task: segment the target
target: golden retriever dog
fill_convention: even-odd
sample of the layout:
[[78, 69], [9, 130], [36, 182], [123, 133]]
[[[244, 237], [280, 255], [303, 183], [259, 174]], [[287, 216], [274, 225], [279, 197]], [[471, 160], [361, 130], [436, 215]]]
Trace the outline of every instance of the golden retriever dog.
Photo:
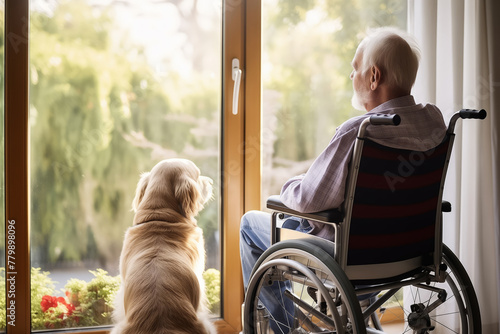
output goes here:
[[205, 285], [202, 276], [205, 264], [205, 252], [202, 232], [194, 218], [212, 196], [212, 179], [200, 175], [200, 171], [192, 161], [181, 159], [168, 159], [160, 162], [149, 172], [142, 175], [138, 184], [133, 204], [135, 214], [133, 225], [126, 232], [120, 259], [121, 284], [115, 303], [115, 310], [113, 316], [116, 325], [111, 334], [215, 334], [216, 330], [209, 319], [209, 314], [205, 305]]

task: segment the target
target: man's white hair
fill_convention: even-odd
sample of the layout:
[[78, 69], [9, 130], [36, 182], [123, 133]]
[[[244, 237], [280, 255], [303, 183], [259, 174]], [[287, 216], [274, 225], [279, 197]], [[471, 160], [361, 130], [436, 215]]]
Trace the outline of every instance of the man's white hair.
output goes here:
[[361, 72], [364, 76], [373, 66], [377, 66], [382, 72], [382, 78], [388, 86], [394, 89], [410, 92], [415, 81], [420, 59], [420, 50], [414, 38], [407, 33], [399, 29], [390, 27], [371, 29], [358, 47], [358, 52], [362, 52]]

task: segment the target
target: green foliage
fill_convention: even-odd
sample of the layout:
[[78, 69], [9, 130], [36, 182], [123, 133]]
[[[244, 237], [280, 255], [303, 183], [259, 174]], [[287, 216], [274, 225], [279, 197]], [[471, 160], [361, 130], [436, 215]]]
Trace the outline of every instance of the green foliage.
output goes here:
[[96, 277], [88, 283], [82, 280], [76, 279], [72, 279], [65, 285], [66, 295], [69, 300], [76, 308], [73, 316], [78, 317], [78, 326], [91, 326], [107, 324], [111, 324], [111, 314], [114, 303], [114, 299], [118, 291], [120, 284], [120, 276], [111, 277], [106, 271], [98, 268], [96, 271], [89, 271]]
[[96, 277], [88, 283], [87, 288], [91, 299], [96, 300], [102, 299], [108, 305], [113, 305], [115, 297], [120, 285], [120, 277], [118, 276], [112, 277], [108, 276], [106, 271], [101, 269], [97, 269], [96, 271], [89, 271]]
[[209, 310], [214, 314], [219, 314], [220, 312], [221, 282], [220, 272], [215, 269], [211, 268], [206, 270], [203, 274], [203, 279], [205, 280], [206, 288], [206, 294], [209, 305]]
[[276, 22], [286, 25], [292, 26], [296, 25], [304, 20], [308, 10], [312, 9], [315, 5], [315, 0], [281, 0], [276, 7], [279, 8], [276, 18]]
[[[120, 286], [120, 276], [109, 276], [105, 270], [99, 269], [95, 271], [90, 271], [95, 277], [88, 282], [74, 278], [69, 280], [65, 286], [65, 297], [59, 297], [53, 296], [55, 292], [55, 286], [49, 272], [42, 271], [38, 268], [31, 268], [31, 312], [32, 326], [33, 330], [104, 325], [111, 324], [111, 315], [115, 298]], [[206, 284], [206, 291], [210, 311], [216, 314], [220, 312], [220, 272], [215, 269], [209, 269], [202, 274]], [[6, 309], [5, 298], [0, 298], [0, 328], [6, 328]], [[5, 280], [5, 268], [0, 268], [0, 296], [5, 296], [6, 291]]]
[[[201, 119], [209, 126], [220, 124], [218, 105], [220, 100], [219, 85], [197, 74], [185, 78], [171, 73], [167, 82], [160, 79], [140, 48], [115, 33], [121, 30], [111, 9], [105, 6], [94, 7], [84, 0], [59, 0], [51, 13], [32, 11], [30, 19], [30, 58], [31, 206], [31, 235], [34, 263], [46, 266], [69, 261], [98, 260], [105, 268], [110, 261], [115, 265], [121, 249], [124, 231], [132, 224], [131, 204], [140, 173], [149, 170], [161, 159], [176, 156], [189, 158], [197, 163], [205, 175], [211, 173], [214, 180], [218, 179], [218, 131], [214, 135], [197, 137], [195, 133]], [[216, 242], [213, 233], [218, 229], [217, 206], [215, 202], [200, 214], [198, 221], [207, 236], [207, 242]]]
[[[109, 196], [115, 196], [120, 187], [110, 183], [101, 171], [110, 168], [109, 164], [98, 164], [104, 154], [108, 159], [102, 162], [109, 162], [115, 154], [113, 144], [115, 127], [110, 108], [104, 103], [108, 98], [111, 87], [123, 85], [109, 80], [116, 77], [125, 61], [116, 57], [106, 49], [107, 32], [98, 28], [109, 24], [110, 18], [105, 15], [94, 15], [90, 7], [83, 1], [62, 1], [50, 19], [41, 13], [33, 12], [31, 23], [31, 60], [31, 88], [30, 92], [31, 112], [30, 121], [31, 125], [32, 231], [32, 242], [41, 263], [52, 263], [59, 260], [83, 260], [90, 254], [95, 254], [101, 240], [95, 240], [95, 225], [90, 227], [92, 233], [88, 233], [88, 221], [92, 221], [95, 213], [98, 217], [101, 212], [89, 211], [83, 203], [88, 203], [94, 183], [108, 187], [109, 191], [102, 200], [106, 204]], [[102, 212], [106, 218], [120, 210], [125, 213], [118, 218], [131, 218], [127, 207], [123, 207], [124, 203], [118, 202], [108, 211]], [[116, 226], [122, 230], [124, 226]]]
[[[55, 292], [55, 286], [49, 272], [42, 271], [38, 268], [32, 268], [31, 273], [31, 321], [33, 330], [89, 326], [110, 324], [113, 301], [118, 290], [120, 282], [119, 276], [113, 277], [109, 276], [107, 272], [101, 269], [90, 272], [96, 277], [88, 283], [82, 280], [74, 279], [69, 280], [65, 287], [65, 297], [59, 297], [53, 296]], [[6, 328], [6, 307], [4, 298], [0, 298], [0, 328]], [[5, 296], [5, 269], [0, 267], [0, 295]]]
[[52, 320], [57, 322], [59, 318], [56, 320], [50, 319], [42, 310], [41, 303], [43, 296], [48, 295], [52, 295], [55, 290], [55, 282], [49, 277], [50, 273], [45, 271], [43, 271], [39, 268], [31, 268], [31, 303], [32, 325], [32, 329], [38, 329], [45, 328], [45, 323]]

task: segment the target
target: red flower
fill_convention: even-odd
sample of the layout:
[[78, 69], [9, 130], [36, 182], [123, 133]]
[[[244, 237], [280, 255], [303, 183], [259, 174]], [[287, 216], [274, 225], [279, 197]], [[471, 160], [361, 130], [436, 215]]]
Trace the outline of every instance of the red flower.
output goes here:
[[60, 303], [66, 307], [67, 311], [59, 316], [62, 319], [64, 315], [71, 316], [74, 310], [75, 310], [75, 306], [72, 304], [65, 301], [67, 300], [63, 297], [58, 297], [45, 295], [42, 298], [41, 304], [42, 310], [45, 314], [48, 310], [53, 307], [57, 307]]
[[70, 316], [71, 316], [74, 310], [75, 310], [75, 306], [73, 304], [69, 303], [65, 303], [66, 307], [68, 310], [67, 315]]
[[[60, 305], [64, 305], [67, 310], [62, 313], [58, 314], [57, 317], [62, 320], [59, 326], [66, 327], [66, 320], [71, 317], [76, 308], [72, 303], [66, 301], [65, 297], [58, 297], [46, 295], [42, 297], [41, 306], [43, 312], [48, 313], [52, 315], [51, 317], [53, 317], [55, 310], [53, 309]], [[46, 328], [55, 328], [55, 324], [50, 322], [46, 322], [45, 325]], [[73, 316], [73, 321], [79, 324], [79, 317]]]
[[52, 307], [57, 307], [58, 305], [57, 297], [55, 297], [46, 295], [42, 297], [41, 305], [42, 309], [43, 312], [47, 312], [48, 309]]

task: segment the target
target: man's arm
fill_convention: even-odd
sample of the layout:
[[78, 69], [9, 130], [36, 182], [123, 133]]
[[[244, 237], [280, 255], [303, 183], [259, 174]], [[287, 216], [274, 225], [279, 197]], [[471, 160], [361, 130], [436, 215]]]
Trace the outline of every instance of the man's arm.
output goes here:
[[357, 133], [357, 126], [352, 127], [347, 124], [343, 124], [336, 133], [330, 143], [326, 148], [316, 159], [306, 173], [292, 178], [287, 181], [282, 188], [280, 198], [283, 203], [290, 208], [302, 212], [313, 212], [340, 207], [344, 199], [345, 185], [348, 171], [348, 167]]

